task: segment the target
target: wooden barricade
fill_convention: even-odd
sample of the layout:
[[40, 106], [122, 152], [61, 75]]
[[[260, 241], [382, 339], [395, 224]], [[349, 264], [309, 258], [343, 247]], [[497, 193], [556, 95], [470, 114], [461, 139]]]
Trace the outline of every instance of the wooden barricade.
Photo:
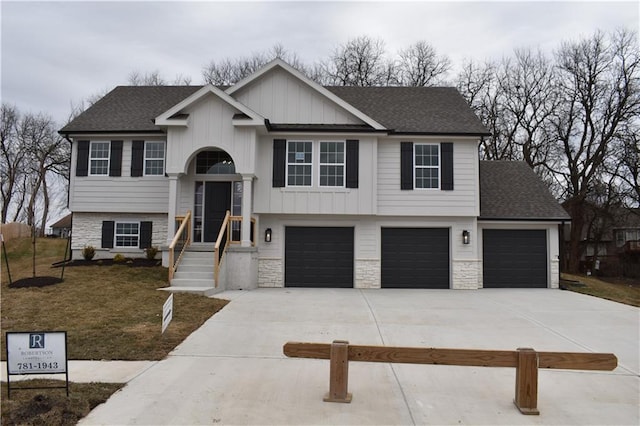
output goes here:
[[323, 401], [350, 403], [353, 396], [348, 392], [348, 361], [447, 365], [487, 367], [516, 367], [515, 395], [514, 402], [522, 414], [537, 415], [538, 373], [538, 368], [557, 369], [594, 370], [612, 371], [617, 367], [617, 359], [614, 354], [598, 353], [538, 352], [530, 348], [520, 348], [514, 351], [455, 349], [348, 345], [347, 341], [336, 340], [332, 344], [289, 342], [284, 345], [283, 352], [288, 357], [330, 359], [330, 389]]

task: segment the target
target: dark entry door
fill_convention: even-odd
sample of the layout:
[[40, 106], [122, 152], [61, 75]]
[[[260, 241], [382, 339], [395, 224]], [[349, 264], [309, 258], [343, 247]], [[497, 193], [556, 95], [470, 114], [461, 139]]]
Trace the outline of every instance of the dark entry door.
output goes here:
[[205, 182], [205, 188], [204, 211], [204, 242], [215, 242], [217, 238], [227, 210], [231, 208], [231, 182]]

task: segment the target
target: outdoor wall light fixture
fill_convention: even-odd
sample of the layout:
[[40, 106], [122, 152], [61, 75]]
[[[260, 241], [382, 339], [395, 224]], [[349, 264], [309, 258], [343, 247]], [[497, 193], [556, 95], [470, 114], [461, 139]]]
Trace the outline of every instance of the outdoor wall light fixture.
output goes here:
[[265, 231], [265, 242], [271, 242], [272, 238], [272, 230], [271, 228], [267, 228]]
[[462, 233], [462, 238], [463, 244], [469, 244], [470, 242], [470, 232], [467, 230], [463, 230]]

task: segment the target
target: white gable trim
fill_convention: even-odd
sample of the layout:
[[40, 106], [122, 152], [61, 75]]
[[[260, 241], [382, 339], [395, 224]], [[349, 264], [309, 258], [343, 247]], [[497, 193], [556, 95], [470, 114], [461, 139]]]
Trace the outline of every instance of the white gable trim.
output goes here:
[[289, 73], [314, 90], [377, 130], [387, 130], [384, 126], [357, 109], [317, 83], [311, 80], [297, 70], [280, 59], [275, 59], [254, 73], [246, 77], [234, 85], [228, 88], [225, 92], [229, 95], [231, 95], [267, 73], [274, 68], [279, 67]]
[[203, 87], [182, 101], [163, 113], [155, 119], [155, 124], [161, 126], [188, 126], [188, 119], [182, 118], [171, 118], [187, 107], [196, 102], [208, 94], [212, 94], [233, 107], [240, 112], [249, 117], [249, 119], [240, 120], [237, 124], [235, 119], [233, 125], [240, 124], [246, 126], [264, 126], [266, 120], [262, 116], [236, 100], [229, 95], [214, 86], [210, 84]]

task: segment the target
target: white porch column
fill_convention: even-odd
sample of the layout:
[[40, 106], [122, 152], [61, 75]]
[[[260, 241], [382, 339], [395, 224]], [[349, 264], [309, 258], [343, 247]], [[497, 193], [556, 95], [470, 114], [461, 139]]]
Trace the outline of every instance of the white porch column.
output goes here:
[[[251, 174], [242, 174], [243, 183], [242, 202], [242, 218], [243, 216], [241, 235], [241, 247], [250, 247], [251, 245], [250, 235], [251, 229], [252, 197], [252, 182], [255, 175]], [[257, 238], [256, 234], [253, 238]]]
[[167, 243], [168, 246], [171, 242], [176, 232], [175, 224], [177, 208], [178, 186], [178, 181], [180, 174], [168, 174], [169, 182], [169, 203], [168, 210]]

